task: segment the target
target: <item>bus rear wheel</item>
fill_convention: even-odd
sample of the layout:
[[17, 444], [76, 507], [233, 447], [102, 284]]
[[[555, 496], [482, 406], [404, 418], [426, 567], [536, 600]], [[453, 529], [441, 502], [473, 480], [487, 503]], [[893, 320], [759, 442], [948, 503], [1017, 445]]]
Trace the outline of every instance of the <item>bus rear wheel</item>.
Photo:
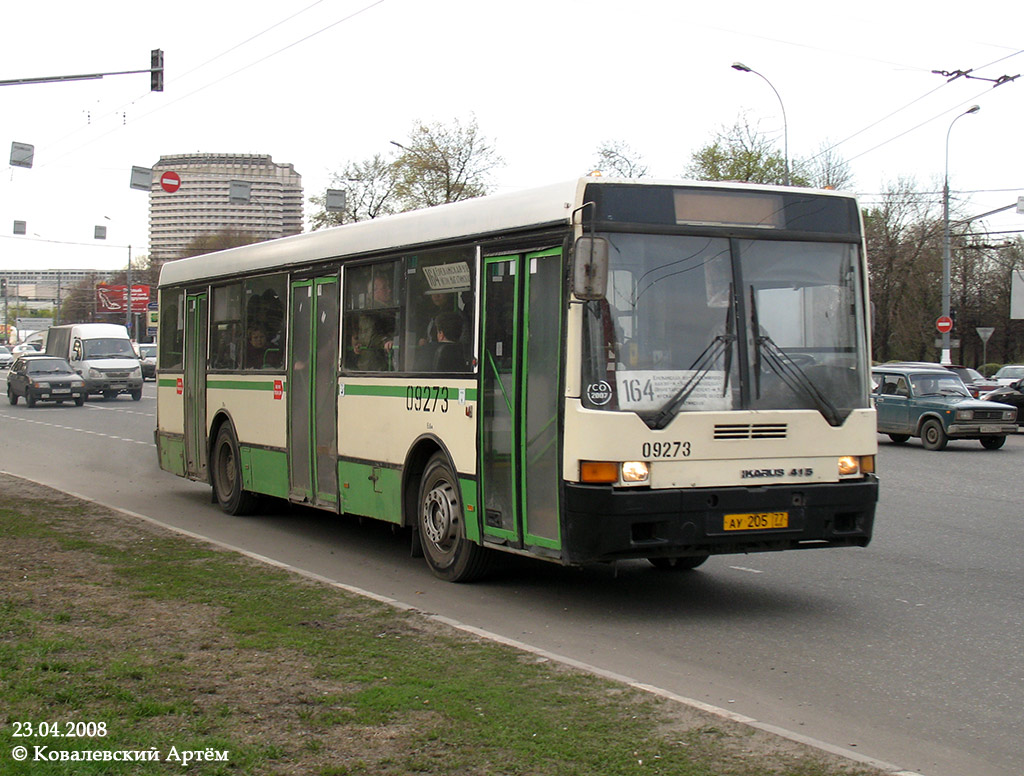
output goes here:
[[437, 453], [429, 460], [423, 474], [419, 487], [417, 527], [421, 547], [429, 568], [438, 577], [449, 582], [467, 582], [477, 579], [486, 572], [490, 560], [488, 551], [466, 539], [464, 514], [457, 479], [443, 454]]
[[231, 515], [248, 515], [256, 508], [257, 498], [254, 494], [243, 489], [240, 458], [237, 441], [230, 424], [226, 423], [220, 427], [213, 448], [211, 458], [211, 478], [215, 497], [223, 511]]

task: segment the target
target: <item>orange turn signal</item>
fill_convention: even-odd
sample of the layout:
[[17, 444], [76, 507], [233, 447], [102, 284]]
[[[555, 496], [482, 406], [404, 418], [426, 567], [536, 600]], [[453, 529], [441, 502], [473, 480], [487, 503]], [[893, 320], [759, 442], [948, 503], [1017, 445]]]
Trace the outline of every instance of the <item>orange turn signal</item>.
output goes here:
[[618, 481], [619, 473], [619, 467], [617, 462], [595, 461], [580, 461], [580, 477], [582, 482], [589, 483], [613, 483]]

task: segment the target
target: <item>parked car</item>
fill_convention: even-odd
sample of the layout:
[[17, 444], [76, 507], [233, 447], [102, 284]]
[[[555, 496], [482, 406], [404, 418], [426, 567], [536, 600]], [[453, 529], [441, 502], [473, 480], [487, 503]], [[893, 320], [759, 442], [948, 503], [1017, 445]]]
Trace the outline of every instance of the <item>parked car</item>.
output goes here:
[[0, 368], [5, 369], [10, 367], [14, 360], [14, 356], [6, 345], [0, 345]]
[[10, 404], [16, 405], [19, 398], [24, 397], [26, 404], [32, 408], [38, 401], [53, 401], [59, 403], [72, 400], [80, 407], [84, 404], [86, 397], [86, 385], [82, 377], [75, 372], [66, 360], [48, 356], [17, 358], [7, 377], [7, 393]]
[[13, 355], [17, 356], [24, 353], [31, 353], [40, 352], [40, 348], [36, 347], [36, 345], [31, 343], [21, 343], [12, 347], [11, 350]]
[[987, 449], [1000, 449], [1005, 442], [1006, 435], [1016, 432], [1016, 408], [1010, 405], [974, 399], [958, 376], [947, 369], [886, 364], [872, 369], [872, 397], [876, 408], [878, 431], [886, 434], [897, 444], [905, 443], [910, 437], [919, 437], [926, 450], [943, 450], [950, 439], [976, 439]]
[[1024, 365], [1005, 365], [998, 370], [992, 377], [1000, 385], [1008, 385], [1020, 379], [1024, 378]]
[[136, 346], [142, 368], [142, 374], [143, 380], [156, 378], [156, 365], [157, 347], [156, 343], [143, 343]]
[[985, 395], [983, 399], [987, 401], [991, 401], [1011, 405], [1017, 408], [1017, 412], [1016, 421], [1018, 426], [1024, 427], [1024, 377], [1008, 385], [1002, 386]]
[[956, 373], [962, 380], [972, 397], [977, 398], [999, 386], [998, 382], [993, 378], [987, 378], [975, 369], [957, 364], [945, 365], [933, 362], [916, 362], [903, 361], [899, 362], [889, 362], [881, 366], [900, 365], [944, 369]]

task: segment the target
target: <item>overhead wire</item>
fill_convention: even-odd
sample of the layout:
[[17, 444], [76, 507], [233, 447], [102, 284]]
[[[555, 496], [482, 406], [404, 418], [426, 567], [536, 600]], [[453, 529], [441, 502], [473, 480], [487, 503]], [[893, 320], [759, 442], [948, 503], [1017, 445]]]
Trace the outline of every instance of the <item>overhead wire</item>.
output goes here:
[[[376, 0], [353, 12], [231, 72], [224, 75], [172, 100], [168, 101], [137, 117], [132, 121], [138, 121], [149, 117], [195, 95], [202, 91], [237, 75], [364, 13], [386, 0]], [[174, 79], [178, 80], [208, 65], [304, 13], [325, 0], [317, 0], [301, 10], [277, 22], [266, 29], [229, 48]], [[45, 167], [98, 141], [116, 132], [121, 131], [122, 127], [116, 127], [58, 155], [38, 166]], [[134, 99], [103, 116], [114, 115], [122, 108], [135, 103]], [[80, 129], [67, 135], [57, 142], [61, 142], [81, 131]], [[150, 93], [146, 92], [135, 100]]]

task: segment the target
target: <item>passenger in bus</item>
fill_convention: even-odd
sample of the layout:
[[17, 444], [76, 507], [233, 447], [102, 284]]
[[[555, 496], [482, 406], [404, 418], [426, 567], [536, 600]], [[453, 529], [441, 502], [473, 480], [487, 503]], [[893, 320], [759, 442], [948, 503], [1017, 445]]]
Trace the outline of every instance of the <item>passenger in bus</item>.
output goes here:
[[426, 310], [427, 316], [429, 319], [424, 327], [418, 344], [422, 346], [430, 342], [437, 342], [436, 325], [436, 316], [446, 311], [451, 311], [453, 307], [453, 301], [450, 293], [430, 293], [429, 297], [432, 307]]
[[280, 366], [281, 361], [280, 357], [281, 353], [280, 348], [271, 348], [266, 334], [263, 328], [257, 325], [252, 325], [249, 329], [247, 335], [245, 363], [245, 369], [253, 369], [276, 368]]
[[383, 371], [388, 369], [388, 365], [392, 342], [383, 334], [379, 317], [374, 314], [363, 314], [358, 317], [357, 332], [352, 335], [347, 361], [347, 367], [362, 371]]
[[433, 361], [433, 371], [442, 372], [462, 372], [466, 370], [466, 360], [463, 347], [460, 341], [463, 329], [463, 322], [458, 313], [452, 312], [440, 313], [435, 319], [437, 341]]

